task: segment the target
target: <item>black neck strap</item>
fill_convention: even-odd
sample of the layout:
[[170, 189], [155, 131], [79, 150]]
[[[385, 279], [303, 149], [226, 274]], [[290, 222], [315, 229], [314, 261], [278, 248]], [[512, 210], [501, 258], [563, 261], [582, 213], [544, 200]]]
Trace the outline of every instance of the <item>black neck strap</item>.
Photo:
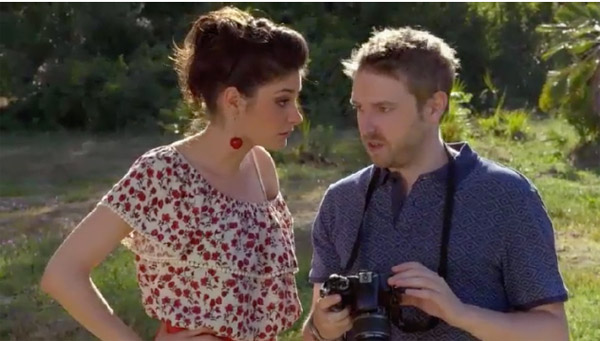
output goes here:
[[[448, 170], [446, 182], [446, 189], [445, 202], [443, 216], [443, 225], [438, 273], [441, 277], [446, 278], [447, 272], [447, 256], [452, 216], [454, 205], [455, 181], [455, 166], [454, 158], [450, 152], [449, 147], [445, 145], [445, 149], [448, 159]], [[352, 249], [351, 255], [344, 268], [345, 275], [352, 269], [357, 258], [361, 240], [366, 212], [373, 194], [376, 188], [381, 171], [379, 167], [374, 168], [367, 190], [363, 209], [363, 213], [357, 236]]]
[[369, 183], [366, 194], [364, 207], [363, 208], [361, 220], [356, 239], [353, 245], [353, 248], [349, 260], [348, 260], [344, 269], [344, 274], [348, 274], [351, 270], [355, 263], [357, 258], [360, 246], [359, 246], [361, 239], [362, 241], [363, 228], [366, 212], [368, 208], [371, 198], [376, 188], [381, 171], [379, 167], [374, 166], [374, 170]]
[[[443, 145], [448, 158], [448, 170], [446, 182], [446, 188], [445, 201], [443, 215], [443, 225], [438, 270], [438, 274], [445, 279], [447, 278], [448, 263], [448, 248], [452, 218], [454, 205], [455, 183], [455, 161], [447, 145]], [[372, 196], [376, 188], [380, 174], [380, 168], [375, 166], [367, 189], [361, 222], [359, 228], [350, 257], [344, 268], [344, 273], [347, 274], [351, 271], [357, 258], [361, 242], [364, 232], [364, 222], [366, 213]], [[407, 325], [399, 327], [406, 332], [412, 332], [428, 330], [434, 327], [439, 323], [439, 319], [432, 317], [424, 328], [412, 327]], [[392, 313], [395, 315], [399, 314], [401, 320], [401, 312], [397, 311]], [[397, 323], [402, 321], [393, 321]]]

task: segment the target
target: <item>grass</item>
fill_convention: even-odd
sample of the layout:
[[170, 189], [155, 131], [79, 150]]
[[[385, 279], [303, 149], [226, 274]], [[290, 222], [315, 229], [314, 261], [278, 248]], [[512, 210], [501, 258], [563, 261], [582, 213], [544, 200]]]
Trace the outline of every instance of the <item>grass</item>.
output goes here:
[[517, 170], [532, 180], [543, 198], [556, 229], [560, 231], [565, 230], [584, 234], [587, 238], [600, 243], [600, 214], [592, 214], [600, 212], [600, 185], [598, 171], [579, 170], [570, 165], [569, 158], [569, 151], [573, 149], [577, 142], [576, 134], [566, 125], [560, 121], [539, 121], [533, 123], [530, 129], [532, 136], [525, 142], [514, 141], [506, 138], [488, 135], [484, 139], [480, 138], [474, 139], [470, 143], [480, 154], [491, 159], [496, 160]]
[[[39, 291], [38, 283], [45, 264], [62, 239], [142, 151], [165, 142], [170, 137], [153, 137], [145, 136], [134, 138], [119, 136], [98, 138], [80, 135], [56, 134], [29, 137], [14, 135], [0, 136], [0, 300], [0, 340], [88, 340], [93, 338], [55, 302]], [[519, 140], [490, 132], [474, 131], [469, 142], [480, 155], [496, 160], [520, 171], [533, 181], [541, 193], [555, 226], [560, 267], [571, 296], [566, 306], [572, 340], [600, 340], [600, 322], [597, 317], [600, 298], [600, 169], [582, 170], [574, 168], [569, 161], [571, 151], [577, 143], [576, 135], [564, 122], [556, 120], [536, 121], [527, 122], [527, 139]], [[330, 183], [366, 164], [367, 159], [354, 131], [336, 135], [328, 157], [335, 166], [286, 163], [286, 154], [282, 152], [278, 165], [282, 188], [295, 219], [297, 251], [300, 267], [297, 279], [305, 314], [309, 308], [312, 289], [307, 280], [311, 254], [310, 227], [323, 193]], [[146, 339], [150, 339], [157, 328], [156, 322], [149, 319], [141, 308], [131, 253], [119, 246], [93, 274], [93, 279], [117, 314]], [[283, 341], [300, 340], [300, 321], [281, 337]]]
[[567, 313], [569, 320], [570, 335], [572, 340], [600, 340], [600, 319], [598, 319], [598, 307], [600, 304], [600, 279], [600, 272], [598, 269], [598, 263], [596, 263], [595, 268], [567, 268], [563, 270], [566, 282], [570, 290], [571, 297], [569, 302], [566, 306]]

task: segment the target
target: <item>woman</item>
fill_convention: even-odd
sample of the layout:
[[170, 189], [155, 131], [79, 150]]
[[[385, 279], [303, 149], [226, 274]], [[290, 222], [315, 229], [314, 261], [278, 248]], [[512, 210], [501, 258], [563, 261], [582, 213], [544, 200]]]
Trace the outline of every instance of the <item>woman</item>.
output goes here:
[[97, 206], [76, 228], [53, 255], [42, 278], [41, 288], [59, 301], [69, 313], [92, 333], [103, 340], [140, 340], [138, 336], [115, 315], [90, 280], [90, 272], [121, 242], [136, 254], [137, 277], [146, 314], [162, 322], [156, 340], [272, 340], [296, 321], [301, 312], [294, 275], [297, 270], [291, 217], [280, 191], [274, 162], [266, 150], [283, 148], [290, 133], [303, 119], [296, 105], [308, 54], [307, 44], [299, 33], [229, 7], [200, 16], [185, 39], [184, 47], [176, 49], [174, 59], [184, 96], [207, 110], [209, 124], [202, 132], [169, 145], [151, 149], [135, 161], [129, 171], [101, 200]]

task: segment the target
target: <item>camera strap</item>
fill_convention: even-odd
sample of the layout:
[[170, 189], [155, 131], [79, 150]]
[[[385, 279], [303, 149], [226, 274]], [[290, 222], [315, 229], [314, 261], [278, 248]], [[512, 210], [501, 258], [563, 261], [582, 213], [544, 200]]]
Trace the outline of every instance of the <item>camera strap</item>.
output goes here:
[[[455, 160], [450, 151], [448, 146], [444, 143], [444, 147], [448, 160], [448, 169], [446, 183], [445, 203], [443, 213], [443, 223], [438, 270], [438, 275], [446, 280], [448, 267], [448, 247], [454, 206], [455, 182]], [[380, 174], [380, 168], [375, 166], [366, 193], [362, 217], [355, 242], [349, 259], [344, 268], [344, 273], [347, 274], [351, 271], [358, 256], [360, 246], [360, 242], [363, 236], [365, 215], [372, 197], [377, 185]], [[428, 330], [434, 327], [439, 323], [439, 318], [431, 317], [425, 329], [421, 328], [413, 328], [409, 325], [399, 326], [403, 331], [410, 332]], [[396, 309], [392, 309], [391, 314], [395, 324], [402, 321], [401, 310], [398, 304]]]
[[368, 208], [369, 203], [374, 192], [376, 188], [381, 171], [379, 167], [374, 166], [374, 168], [367, 190], [360, 225], [358, 229], [357, 236], [349, 259], [346, 263], [344, 270], [344, 274], [348, 274], [351, 270], [357, 258], [359, 250], [359, 243], [362, 238], [363, 227], [363, 223], [366, 212]]

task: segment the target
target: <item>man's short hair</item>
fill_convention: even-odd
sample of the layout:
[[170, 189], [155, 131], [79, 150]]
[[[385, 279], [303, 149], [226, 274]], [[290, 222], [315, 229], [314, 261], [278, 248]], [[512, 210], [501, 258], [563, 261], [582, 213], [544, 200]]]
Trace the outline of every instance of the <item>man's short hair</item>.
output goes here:
[[374, 31], [369, 40], [353, 51], [351, 57], [343, 61], [344, 73], [353, 79], [358, 70], [369, 70], [378, 73], [391, 76], [405, 81], [411, 93], [416, 97], [418, 109], [420, 110], [426, 101], [437, 91], [444, 91], [449, 97], [455, 77], [456, 72], [460, 65], [455, 50], [441, 39], [426, 31], [405, 27], [394, 29], [389, 28], [378, 31]]

